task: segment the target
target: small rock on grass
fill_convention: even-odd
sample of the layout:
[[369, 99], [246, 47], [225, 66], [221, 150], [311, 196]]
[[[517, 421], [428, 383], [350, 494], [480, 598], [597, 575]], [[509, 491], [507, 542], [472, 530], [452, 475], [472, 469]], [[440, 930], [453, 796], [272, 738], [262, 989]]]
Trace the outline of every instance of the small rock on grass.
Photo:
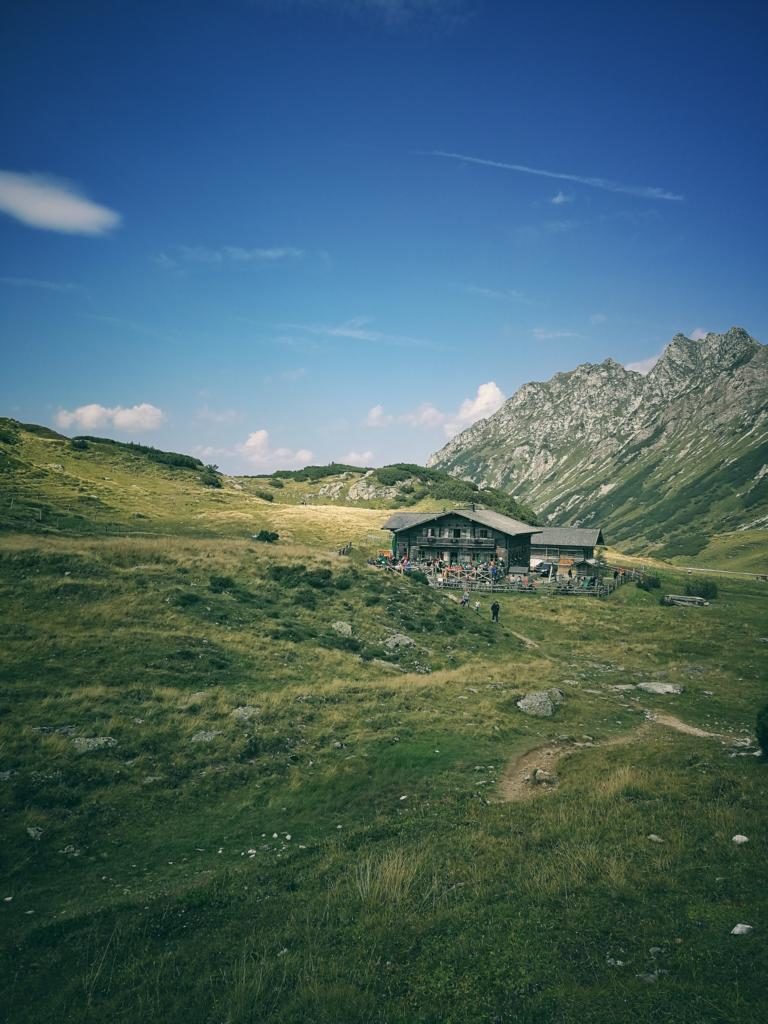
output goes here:
[[191, 738], [190, 742], [197, 743], [206, 743], [212, 741], [222, 733], [219, 731], [208, 731], [204, 730], [194, 734]]
[[753, 926], [743, 923], [739, 923], [732, 929], [730, 934], [735, 935], [746, 935], [750, 933], [754, 930]]
[[663, 695], [678, 695], [684, 692], [684, 688], [676, 684], [660, 682], [644, 682], [637, 685], [637, 688], [647, 693]]
[[352, 625], [346, 621], [340, 620], [332, 623], [332, 629], [339, 635], [345, 637], [352, 637]]
[[750, 840], [746, 836], [739, 834], [732, 836], [732, 842], [735, 844], [740, 845], [748, 842]]
[[117, 741], [113, 737], [107, 736], [102, 736], [98, 737], [76, 737], [71, 740], [73, 744], [79, 753], [87, 752], [117, 746]]
[[646, 838], [650, 841], [656, 843], [663, 843], [664, 839], [659, 836], [655, 834], [649, 834]]

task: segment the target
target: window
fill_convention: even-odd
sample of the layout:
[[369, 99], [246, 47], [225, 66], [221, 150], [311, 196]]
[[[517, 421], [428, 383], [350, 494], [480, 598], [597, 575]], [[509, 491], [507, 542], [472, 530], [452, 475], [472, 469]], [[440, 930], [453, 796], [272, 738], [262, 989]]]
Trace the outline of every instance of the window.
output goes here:
[[453, 538], [456, 539], [460, 539], [462, 534], [462, 533], [461, 529], [457, 528], [453, 530]]
[[488, 536], [488, 531], [485, 529], [480, 529], [478, 532], [480, 538], [487, 538]]

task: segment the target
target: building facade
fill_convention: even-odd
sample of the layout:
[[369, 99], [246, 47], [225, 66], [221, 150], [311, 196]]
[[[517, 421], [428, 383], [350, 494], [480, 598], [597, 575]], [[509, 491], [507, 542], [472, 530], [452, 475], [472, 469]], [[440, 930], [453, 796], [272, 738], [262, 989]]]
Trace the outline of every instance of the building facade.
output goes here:
[[537, 528], [492, 511], [470, 508], [434, 513], [395, 513], [381, 527], [393, 532], [392, 554], [397, 558], [407, 557], [414, 561], [438, 560], [450, 564], [479, 564], [487, 562], [503, 562], [506, 567], [527, 572], [531, 555], [530, 538]]

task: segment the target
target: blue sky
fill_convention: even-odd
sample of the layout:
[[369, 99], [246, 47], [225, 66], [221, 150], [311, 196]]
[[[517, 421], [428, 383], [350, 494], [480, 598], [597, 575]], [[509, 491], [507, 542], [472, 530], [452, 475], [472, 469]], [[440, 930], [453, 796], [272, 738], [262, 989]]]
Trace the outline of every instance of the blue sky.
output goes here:
[[766, 7], [756, 3], [515, 3], [510, 0], [167, 0], [57, 3], [17, 0], [5, 6], [0, 47], [3, 157], [0, 161], [0, 326], [3, 342], [0, 412], [29, 421], [194, 452], [230, 471], [257, 473], [310, 461], [418, 462], [525, 382], [610, 356], [626, 364], [646, 365], [677, 332], [722, 331], [738, 323], [763, 342], [768, 340], [766, 194]]

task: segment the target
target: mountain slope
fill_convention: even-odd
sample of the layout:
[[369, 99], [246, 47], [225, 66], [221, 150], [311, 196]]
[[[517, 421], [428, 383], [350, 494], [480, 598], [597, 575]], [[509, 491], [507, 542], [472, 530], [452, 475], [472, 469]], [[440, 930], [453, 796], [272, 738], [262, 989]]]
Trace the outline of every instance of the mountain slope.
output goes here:
[[668, 557], [698, 552], [713, 534], [768, 525], [768, 349], [737, 327], [722, 335], [710, 334], [698, 342], [678, 333], [647, 377], [626, 369], [611, 359], [556, 375], [548, 382], [523, 385], [491, 418], [478, 422], [431, 457], [427, 463], [483, 485], [504, 488], [538, 509], [546, 522], [605, 527], [612, 541], [624, 541], [634, 547], [654, 547]]

